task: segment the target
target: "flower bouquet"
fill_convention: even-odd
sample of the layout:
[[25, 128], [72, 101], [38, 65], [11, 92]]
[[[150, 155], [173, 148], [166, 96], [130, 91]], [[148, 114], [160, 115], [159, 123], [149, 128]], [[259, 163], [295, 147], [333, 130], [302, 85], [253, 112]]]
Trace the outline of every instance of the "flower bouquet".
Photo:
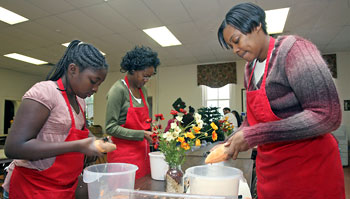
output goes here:
[[[174, 110], [170, 111], [172, 115], [176, 116], [169, 129], [167, 132], [162, 132], [162, 127], [160, 121], [165, 119], [162, 114], [155, 114], [155, 120], [148, 120], [151, 125], [153, 133], [152, 137], [153, 141], [153, 145], [155, 149], [159, 149], [165, 156], [165, 160], [168, 164], [170, 168], [166, 175], [167, 187], [167, 192], [180, 192], [184, 190], [178, 190], [168, 182], [173, 178], [174, 183], [178, 183], [180, 188], [183, 174], [179, 167], [184, 163], [186, 155], [186, 151], [190, 150], [192, 147], [201, 145], [201, 140], [209, 137], [207, 132], [213, 129], [213, 131], [211, 134], [211, 138], [214, 142], [217, 138], [217, 134], [215, 131], [219, 129], [214, 123], [210, 123], [212, 128], [205, 132], [200, 132], [203, 126], [203, 122], [200, 114], [196, 113], [192, 115], [187, 113], [184, 109], [180, 109], [180, 113]], [[178, 171], [171, 171], [172, 169]], [[182, 116], [178, 115], [182, 113]], [[173, 177], [172, 175], [176, 173]]]
[[219, 122], [219, 129], [223, 131], [224, 135], [227, 137], [232, 134], [234, 129], [234, 125], [229, 122], [228, 121], [228, 117], [226, 117], [222, 120], [217, 121]]

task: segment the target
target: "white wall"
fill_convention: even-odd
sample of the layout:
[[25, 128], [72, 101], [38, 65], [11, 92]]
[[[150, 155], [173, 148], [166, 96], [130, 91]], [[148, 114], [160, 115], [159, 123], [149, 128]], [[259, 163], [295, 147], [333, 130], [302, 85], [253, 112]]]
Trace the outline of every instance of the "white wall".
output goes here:
[[339, 94], [341, 107], [342, 109], [342, 125], [344, 125], [349, 138], [350, 138], [350, 111], [344, 111], [344, 100], [350, 100], [350, 90], [349, 86], [350, 80], [349, 82], [350, 76], [350, 52], [339, 52], [341, 53], [337, 53], [337, 78], [335, 79], [334, 80]]
[[[185, 101], [187, 106], [190, 105], [197, 109], [202, 107], [202, 99], [201, 88], [197, 84], [196, 65], [187, 65], [185, 66], [164, 67], [160, 66], [158, 70], [158, 74], [146, 84], [149, 95], [153, 97], [153, 113], [163, 113], [166, 119], [171, 119], [170, 111], [172, 108], [172, 104], [179, 96]], [[35, 83], [44, 79], [44, 77], [32, 76], [7, 70], [0, 69], [0, 83], [1, 87], [0, 94], [0, 112], [1, 116], [0, 123], [0, 131], [3, 132], [4, 99], [16, 100], [20, 100], [24, 93]], [[106, 101], [106, 95], [109, 89], [118, 79], [123, 78], [125, 74], [118, 72], [109, 72], [105, 81], [100, 87], [98, 93], [95, 94], [94, 111], [94, 123], [101, 125], [104, 129], [105, 123]], [[337, 68], [338, 78], [334, 79], [339, 93], [342, 109], [343, 110], [344, 100], [350, 100], [350, 92], [348, 80], [350, 76], [350, 52], [341, 52], [337, 54]], [[231, 108], [241, 111], [241, 88], [243, 88], [243, 79], [244, 61], [237, 61], [237, 83], [233, 88]], [[343, 111], [343, 116], [342, 124], [346, 126], [347, 133], [350, 138], [350, 111]]]
[[15, 101], [21, 101], [21, 99], [25, 92], [33, 85], [37, 82], [45, 79], [43, 77], [28, 75], [23, 73], [15, 72], [10, 70], [0, 69], [0, 83], [1, 87], [0, 92], [0, 119], [0, 134], [3, 134], [4, 130], [4, 105], [5, 99]]

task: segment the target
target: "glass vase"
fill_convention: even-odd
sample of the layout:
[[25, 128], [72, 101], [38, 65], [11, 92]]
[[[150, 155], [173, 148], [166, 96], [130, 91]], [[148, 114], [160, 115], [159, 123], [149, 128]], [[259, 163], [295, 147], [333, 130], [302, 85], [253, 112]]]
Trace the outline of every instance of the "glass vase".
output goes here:
[[184, 191], [183, 175], [184, 175], [182, 170], [181, 169], [181, 165], [176, 165], [178, 166], [170, 166], [169, 169], [166, 174], [166, 192], [173, 193], [183, 193]]

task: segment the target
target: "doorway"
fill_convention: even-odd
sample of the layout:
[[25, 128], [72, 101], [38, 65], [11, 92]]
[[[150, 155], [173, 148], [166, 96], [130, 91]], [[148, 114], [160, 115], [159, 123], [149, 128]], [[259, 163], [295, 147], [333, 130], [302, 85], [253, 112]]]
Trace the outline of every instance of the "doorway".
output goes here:
[[15, 111], [15, 105], [13, 101], [9, 100], [5, 100], [5, 106], [4, 123], [4, 134], [8, 134], [9, 132], [9, 128], [10, 130], [11, 125], [13, 122]]

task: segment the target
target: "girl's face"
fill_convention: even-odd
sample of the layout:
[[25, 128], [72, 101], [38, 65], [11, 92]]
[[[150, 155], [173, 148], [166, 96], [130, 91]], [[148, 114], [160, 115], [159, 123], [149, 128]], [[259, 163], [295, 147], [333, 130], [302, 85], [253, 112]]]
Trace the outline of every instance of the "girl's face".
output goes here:
[[75, 68], [74, 72], [70, 72], [72, 73], [69, 82], [73, 92], [74, 93], [81, 98], [85, 99], [83, 98], [89, 97], [98, 91], [98, 88], [105, 79], [108, 70], [104, 69], [95, 70], [91, 68], [87, 68], [82, 71], [79, 71], [79, 67], [74, 64], [76, 68]]
[[233, 49], [233, 53], [237, 54], [240, 57], [249, 62], [250, 62], [259, 57], [261, 53], [262, 49], [261, 42], [259, 42], [259, 34], [258, 36], [259, 31], [262, 31], [261, 26], [261, 25], [255, 28], [252, 32], [245, 35], [240, 31], [232, 26], [228, 25], [223, 31], [223, 34], [225, 42]]
[[132, 80], [129, 81], [133, 81], [133, 85], [134, 85], [138, 88], [140, 88], [146, 84], [153, 75], [155, 71], [154, 67], [153, 66], [149, 66], [151, 67], [148, 67], [143, 70], [134, 71], [132, 76]]

